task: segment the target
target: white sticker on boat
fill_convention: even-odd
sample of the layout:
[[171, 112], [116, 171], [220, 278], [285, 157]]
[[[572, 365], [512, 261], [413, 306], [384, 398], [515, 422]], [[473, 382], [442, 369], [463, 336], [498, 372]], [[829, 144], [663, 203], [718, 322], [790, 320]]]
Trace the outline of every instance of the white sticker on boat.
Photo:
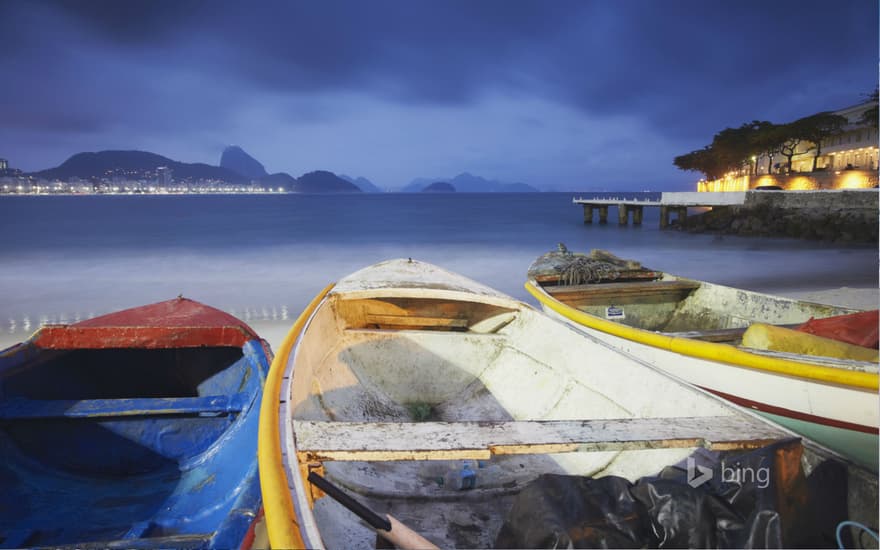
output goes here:
[[625, 313], [623, 307], [610, 306], [606, 308], [606, 319], [613, 320], [621, 320], [625, 319]]

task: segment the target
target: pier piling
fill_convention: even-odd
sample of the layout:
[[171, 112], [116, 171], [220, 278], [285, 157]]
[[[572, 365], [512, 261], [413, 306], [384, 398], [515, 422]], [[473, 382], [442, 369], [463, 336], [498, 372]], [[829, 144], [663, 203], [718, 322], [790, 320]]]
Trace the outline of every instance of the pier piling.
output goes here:
[[679, 225], [687, 218], [687, 207], [680, 207], [676, 209], [677, 211], [677, 218], [676, 218]]
[[618, 219], [619, 225], [628, 225], [628, 209], [627, 205], [623, 204], [618, 204]]
[[680, 223], [687, 218], [687, 210], [689, 206], [696, 207], [734, 206], [744, 204], [746, 192], [707, 192], [701, 193], [679, 192], [664, 192], [659, 199], [643, 199], [639, 198], [629, 199], [617, 197], [613, 198], [572, 199], [572, 203], [582, 205], [584, 209], [584, 224], [591, 224], [593, 209], [598, 208], [599, 212], [599, 224], [607, 224], [608, 207], [616, 205], [618, 209], [618, 220], [620, 225], [624, 226], [629, 224], [629, 213], [632, 212], [633, 225], [642, 225], [645, 207], [660, 207], [659, 225], [662, 230], [670, 225], [670, 217], [674, 214]]
[[630, 211], [632, 214], [633, 225], [637, 226], [642, 224], [643, 216], [643, 206], [620, 204], [618, 206], [618, 217], [620, 225], [628, 225]]
[[666, 228], [670, 223], [670, 214], [675, 214], [676, 218], [675, 218], [680, 224], [687, 216], [687, 207], [669, 206], [660, 206], [660, 228]]
[[584, 224], [592, 224], [593, 209], [592, 205], [585, 204], [583, 205], [584, 213]]

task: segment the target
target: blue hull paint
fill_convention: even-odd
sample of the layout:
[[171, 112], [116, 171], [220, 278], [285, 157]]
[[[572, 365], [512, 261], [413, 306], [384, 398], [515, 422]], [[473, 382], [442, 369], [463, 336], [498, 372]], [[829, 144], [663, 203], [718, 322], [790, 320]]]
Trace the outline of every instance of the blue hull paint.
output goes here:
[[[238, 548], [261, 504], [256, 455], [259, 405], [269, 362], [260, 342], [251, 340], [230, 360], [230, 349], [150, 350], [130, 350], [132, 361], [125, 361], [125, 350], [90, 350], [86, 352], [42, 352], [26, 342], [0, 355], [0, 451], [4, 459], [0, 467], [0, 548], [95, 544], [104, 547]], [[58, 380], [57, 372], [89, 373], [94, 366], [94, 375]], [[65, 360], [79, 362], [67, 371]], [[126, 386], [126, 380], [138, 381], [134, 388]], [[139, 388], [148, 388], [148, 395], [138, 395]]]

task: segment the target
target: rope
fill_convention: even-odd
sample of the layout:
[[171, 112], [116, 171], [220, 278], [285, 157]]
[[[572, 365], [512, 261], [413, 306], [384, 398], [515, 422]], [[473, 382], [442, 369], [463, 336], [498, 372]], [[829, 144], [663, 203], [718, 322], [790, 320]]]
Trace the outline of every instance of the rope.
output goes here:
[[567, 285], [572, 285], [583, 284], [605, 280], [615, 280], [619, 278], [621, 273], [619, 267], [611, 263], [581, 256], [571, 258], [566, 264], [554, 267], [559, 274], [560, 283]]
[[868, 527], [858, 522], [852, 521], [844, 521], [837, 525], [836, 534], [838, 548], [843, 549], [845, 548], [841, 538], [842, 529], [846, 526], [851, 526], [862, 530], [868, 533], [871, 537], [880, 542], [880, 538], [877, 533], [872, 530]]

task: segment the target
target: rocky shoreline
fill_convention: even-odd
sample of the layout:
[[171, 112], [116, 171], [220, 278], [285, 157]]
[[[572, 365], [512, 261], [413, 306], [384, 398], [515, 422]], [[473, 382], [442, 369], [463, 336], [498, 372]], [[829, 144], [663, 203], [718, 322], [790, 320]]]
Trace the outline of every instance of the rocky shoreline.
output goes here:
[[694, 233], [714, 233], [751, 236], [784, 237], [850, 243], [878, 243], [878, 209], [869, 201], [865, 204], [854, 204], [850, 201], [836, 201], [823, 204], [787, 204], [774, 200], [767, 192], [767, 199], [752, 200], [741, 206], [716, 207], [711, 210], [672, 222], [670, 227]]

